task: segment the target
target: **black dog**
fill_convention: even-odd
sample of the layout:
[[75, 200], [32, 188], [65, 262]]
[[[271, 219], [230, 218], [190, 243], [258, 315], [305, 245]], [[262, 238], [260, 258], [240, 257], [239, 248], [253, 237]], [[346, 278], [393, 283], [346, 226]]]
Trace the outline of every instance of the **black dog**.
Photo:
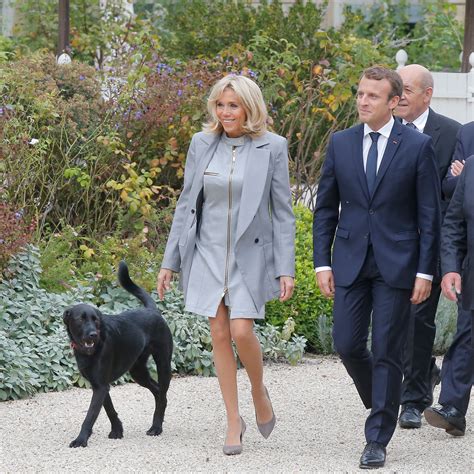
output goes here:
[[[161, 434], [164, 415], [167, 404], [167, 394], [171, 377], [171, 360], [173, 345], [171, 332], [152, 298], [130, 279], [127, 266], [123, 261], [119, 264], [118, 278], [122, 287], [139, 299], [145, 305], [144, 309], [130, 310], [113, 316], [101, 314], [96, 308], [85, 304], [80, 304], [66, 310], [63, 317], [80, 372], [91, 383], [93, 391], [92, 399], [87, 414], [77, 438], [70, 443], [69, 447], [86, 447], [88, 439], [92, 433], [92, 428], [103, 405], [111, 423], [109, 438], [117, 439], [123, 437], [123, 428], [109, 394], [109, 384], [128, 371], [137, 383], [149, 389], [155, 397], [155, 409], [152, 426], [146, 433], [153, 436]], [[159, 383], [152, 379], [147, 368], [147, 360], [151, 354], [156, 364]]]

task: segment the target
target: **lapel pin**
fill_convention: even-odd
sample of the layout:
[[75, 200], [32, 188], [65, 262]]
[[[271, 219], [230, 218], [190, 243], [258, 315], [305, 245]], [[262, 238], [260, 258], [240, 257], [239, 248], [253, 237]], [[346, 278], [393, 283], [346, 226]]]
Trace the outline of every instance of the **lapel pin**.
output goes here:
[[393, 144], [396, 144], [399, 143], [395, 140], [393, 140]]

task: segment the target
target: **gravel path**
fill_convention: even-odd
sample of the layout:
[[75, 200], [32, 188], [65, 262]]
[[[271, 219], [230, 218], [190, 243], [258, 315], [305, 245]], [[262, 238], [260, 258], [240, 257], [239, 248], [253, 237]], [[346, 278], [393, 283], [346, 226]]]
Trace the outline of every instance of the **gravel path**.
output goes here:
[[[281, 364], [270, 364], [265, 367], [266, 380], [278, 420], [274, 433], [265, 441], [256, 430], [248, 382], [244, 372], [239, 370], [239, 386], [241, 390], [241, 412], [248, 426], [244, 441], [244, 454], [227, 458], [221, 451], [225, 427], [223, 409], [216, 378], [174, 377], [169, 391], [167, 416], [163, 434], [156, 438], [144, 435], [151, 422], [153, 403], [151, 395], [144, 389], [133, 384], [112, 388], [111, 395], [125, 429], [124, 438], [120, 440], [108, 440], [109, 423], [103, 410], [96, 423], [88, 448], [69, 449], [68, 444], [78, 433], [91, 397], [91, 390], [74, 389], [59, 393], [42, 394], [28, 400], [0, 403], [0, 472], [149, 472], [153, 471], [258, 472], [357, 472], [358, 460], [364, 445], [363, 427], [366, 413], [341, 363], [334, 357], [305, 358], [296, 368]], [[467, 421], [469, 427], [464, 438], [454, 438], [424, 423], [421, 430], [397, 430], [388, 450], [386, 468], [377, 472], [472, 472], [474, 460], [474, 408], [470, 409]]]

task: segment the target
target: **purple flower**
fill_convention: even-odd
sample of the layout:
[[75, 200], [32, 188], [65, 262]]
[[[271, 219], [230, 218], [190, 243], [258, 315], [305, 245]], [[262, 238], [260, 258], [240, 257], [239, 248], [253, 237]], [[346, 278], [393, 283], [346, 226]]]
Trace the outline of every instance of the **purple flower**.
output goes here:
[[183, 92], [180, 88], [177, 93], [178, 96], [181, 97], [183, 93]]
[[204, 87], [203, 86], [203, 82], [202, 80], [198, 80], [196, 83], [196, 85], [200, 88]]
[[4, 239], [0, 239], [0, 244], [3, 244], [5, 242]]
[[141, 111], [137, 111], [134, 116], [134, 117], [136, 120], [140, 120], [143, 116], [143, 113]]
[[4, 109], [2, 108], [0, 108], [0, 116], [3, 115], [4, 111]]
[[79, 77], [79, 81], [80, 79], [81, 81], [85, 79], [85, 76], [81, 74]]

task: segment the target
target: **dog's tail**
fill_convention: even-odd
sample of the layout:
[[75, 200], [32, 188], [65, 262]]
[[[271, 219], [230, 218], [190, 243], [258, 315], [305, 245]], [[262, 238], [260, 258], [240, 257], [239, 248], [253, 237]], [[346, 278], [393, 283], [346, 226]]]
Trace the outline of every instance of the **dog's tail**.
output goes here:
[[127, 291], [132, 294], [141, 301], [146, 308], [156, 309], [156, 303], [151, 297], [145, 290], [134, 283], [130, 278], [128, 268], [125, 262], [121, 261], [119, 264], [118, 274], [118, 278], [119, 282], [123, 288]]

